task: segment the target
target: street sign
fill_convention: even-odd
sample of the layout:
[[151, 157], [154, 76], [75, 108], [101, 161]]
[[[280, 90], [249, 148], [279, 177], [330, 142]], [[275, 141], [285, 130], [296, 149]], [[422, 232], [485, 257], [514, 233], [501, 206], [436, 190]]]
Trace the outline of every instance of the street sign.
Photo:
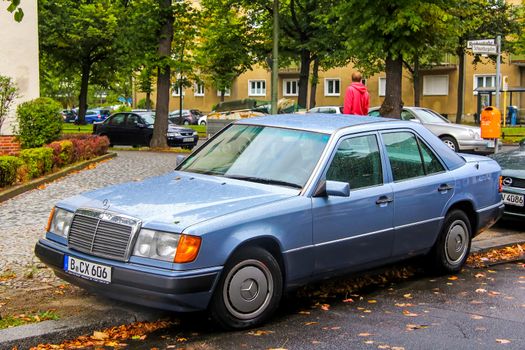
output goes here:
[[496, 45], [483, 45], [475, 44], [477, 45], [472, 45], [472, 52], [475, 54], [479, 54], [496, 55], [498, 54], [497, 47]]
[[495, 45], [495, 40], [493, 39], [483, 39], [481, 40], [471, 40], [467, 41], [467, 48], [471, 49], [473, 45]]

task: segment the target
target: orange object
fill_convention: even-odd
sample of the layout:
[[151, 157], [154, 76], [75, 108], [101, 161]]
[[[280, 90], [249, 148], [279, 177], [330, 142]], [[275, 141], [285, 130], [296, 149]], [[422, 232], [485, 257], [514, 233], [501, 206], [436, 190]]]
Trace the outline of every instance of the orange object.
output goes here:
[[49, 215], [48, 220], [46, 227], [46, 232], [49, 232], [51, 227], [51, 226], [55, 211], [55, 207], [53, 207]]
[[484, 108], [481, 114], [480, 120], [481, 132], [481, 137], [485, 139], [495, 139], [501, 137], [501, 112], [496, 107], [490, 106], [485, 108]]
[[201, 242], [201, 237], [193, 236], [182, 234], [179, 241], [174, 260], [175, 263], [185, 263], [192, 262], [196, 258], [199, 251], [200, 246]]

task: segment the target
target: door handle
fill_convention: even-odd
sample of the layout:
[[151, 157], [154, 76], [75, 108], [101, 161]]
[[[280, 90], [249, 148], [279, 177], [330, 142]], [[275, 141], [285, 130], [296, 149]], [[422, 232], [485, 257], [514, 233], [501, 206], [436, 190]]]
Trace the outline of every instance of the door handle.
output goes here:
[[442, 184], [438, 187], [438, 191], [441, 192], [445, 192], [449, 190], [452, 190], [453, 188], [453, 186], [446, 184]]
[[385, 196], [381, 196], [376, 200], [376, 204], [378, 205], [387, 204], [393, 201], [393, 198], [391, 197]]

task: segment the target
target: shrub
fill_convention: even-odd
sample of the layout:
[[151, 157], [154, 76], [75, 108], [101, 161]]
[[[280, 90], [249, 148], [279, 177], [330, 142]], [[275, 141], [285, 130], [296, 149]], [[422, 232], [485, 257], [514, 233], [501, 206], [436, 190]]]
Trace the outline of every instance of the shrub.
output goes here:
[[23, 163], [21, 159], [17, 157], [13, 156], [0, 156], [0, 187], [4, 187], [9, 186], [15, 183], [17, 176], [18, 169]]
[[109, 139], [105, 136], [88, 135], [84, 134], [68, 140], [72, 142], [73, 150], [73, 161], [87, 160], [88, 159], [105, 154], [106, 154], [109, 147]]
[[59, 168], [72, 163], [74, 160], [74, 149], [73, 142], [69, 140], [64, 140], [60, 141], [55, 141], [45, 147], [52, 148], [53, 154], [53, 168]]
[[[142, 99], [138, 101], [137, 106], [138, 109], [147, 109], [146, 103], [147, 99], [146, 98], [142, 98]], [[149, 108], [152, 109], [154, 109], [154, 103], [150, 98], [150, 104]]]
[[121, 105], [113, 111], [116, 113], [119, 112], [129, 112], [133, 109], [131, 107], [123, 104], [124, 105]]
[[42, 97], [37, 99], [20, 104], [17, 109], [18, 129], [14, 132], [19, 138], [22, 148], [31, 148], [38, 147], [56, 140], [60, 137], [63, 120], [60, 114], [61, 106], [59, 103], [49, 98]]
[[48, 147], [41, 147], [37, 148], [25, 149], [21, 151], [19, 156], [23, 161], [27, 167], [27, 172], [29, 180], [30, 179], [41, 176], [51, 171], [53, 164], [53, 149]]

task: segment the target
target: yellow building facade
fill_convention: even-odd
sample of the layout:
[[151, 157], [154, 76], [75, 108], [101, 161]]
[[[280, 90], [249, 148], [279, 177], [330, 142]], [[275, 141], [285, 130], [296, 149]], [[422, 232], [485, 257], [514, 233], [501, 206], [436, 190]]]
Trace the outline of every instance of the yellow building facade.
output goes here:
[[[458, 67], [453, 58], [442, 63], [421, 71], [421, 91], [420, 105], [433, 109], [453, 119], [457, 109]], [[471, 64], [473, 56], [466, 55], [466, 64], [464, 90], [464, 117], [468, 120], [473, 118], [473, 114], [477, 111], [478, 99], [476, 88], [481, 87], [495, 87], [496, 67], [494, 62], [486, 58], [476, 65]], [[349, 65], [320, 72], [316, 94], [316, 106], [339, 106], [343, 105], [345, 91], [351, 82], [351, 75], [354, 70], [353, 66]], [[269, 101], [271, 97], [271, 71], [260, 66], [255, 66], [252, 70], [248, 71], [237, 78], [225, 97], [225, 101], [249, 98]], [[205, 84], [195, 86], [183, 90], [183, 109], [198, 109], [208, 113], [220, 100], [220, 93]], [[507, 77], [509, 87], [525, 86], [525, 78], [523, 73], [524, 61], [507, 56], [503, 56], [501, 67], [501, 79]], [[297, 68], [279, 70], [278, 92], [279, 98], [287, 98], [297, 100], [299, 72]], [[383, 102], [385, 90], [386, 76], [384, 72], [366, 78], [366, 83], [370, 96], [370, 106], [379, 106]], [[406, 106], [414, 106], [414, 94], [412, 78], [408, 71], [403, 71], [402, 94], [403, 101]], [[178, 110], [180, 103], [180, 94], [173, 89], [170, 101], [170, 110]], [[525, 106], [521, 106], [521, 94], [513, 93], [512, 104], [518, 107], [519, 111], [525, 111]], [[506, 105], [510, 104], [510, 94], [507, 94]], [[505, 103], [501, 94], [501, 107]], [[486, 96], [482, 102], [487, 105]], [[142, 93], [137, 98], [143, 98]]]

